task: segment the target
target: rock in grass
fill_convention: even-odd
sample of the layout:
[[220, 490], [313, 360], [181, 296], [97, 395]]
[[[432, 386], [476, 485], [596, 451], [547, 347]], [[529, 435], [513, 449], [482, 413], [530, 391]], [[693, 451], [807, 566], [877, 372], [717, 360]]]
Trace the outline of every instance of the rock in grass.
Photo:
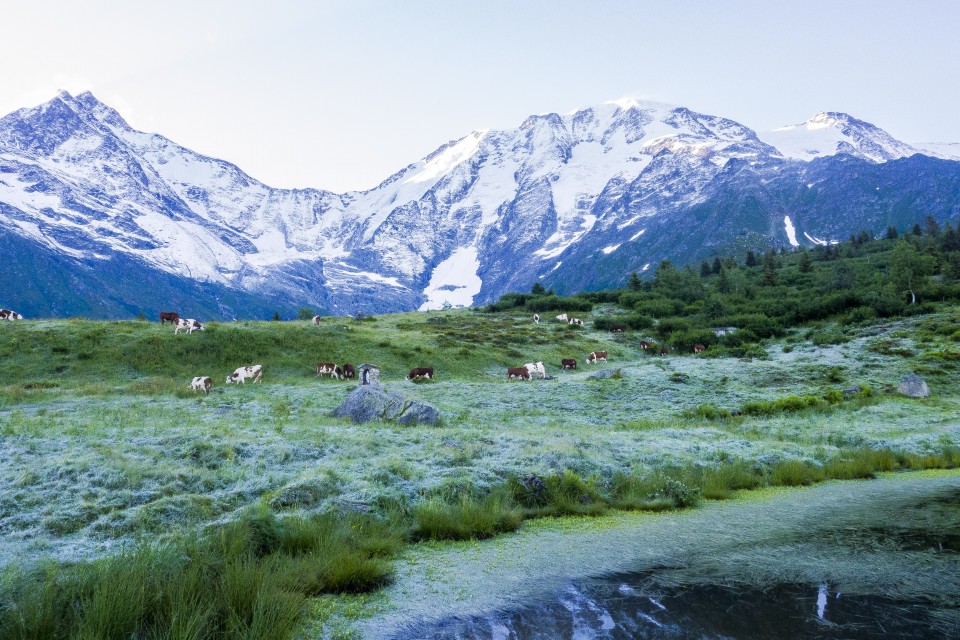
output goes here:
[[361, 385], [356, 388], [334, 412], [335, 416], [349, 419], [357, 423], [364, 423], [376, 420], [393, 420], [401, 424], [436, 424], [439, 419], [439, 411], [427, 403], [415, 400], [409, 400], [399, 393], [385, 391], [382, 387], [371, 385]]
[[587, 377], [590, 379], [619, 379], [624, 377], [621, 368], [615, 369], [609, 369], [601, 370]]
[[930, 389], [924, 380], [916, 374], [910, 374], [902, 379], [898, 387], [898, 392], [903, 395], [914, 398], [924, 398], [930, 396]]

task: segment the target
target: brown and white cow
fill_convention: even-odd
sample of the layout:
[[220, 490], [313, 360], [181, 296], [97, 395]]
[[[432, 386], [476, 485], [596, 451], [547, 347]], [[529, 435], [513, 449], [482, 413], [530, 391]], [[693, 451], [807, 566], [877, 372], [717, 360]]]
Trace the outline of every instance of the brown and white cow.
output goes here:
[[587, 359], [587, 364], [593, 364], [601, 360], [605, 362], [607, 361], [607, 355], [608, 355], [606, 351], [595, 351], [588, 354]]
[[245, 379], [252, 379], [252, 383], [262, 382], [262, 365], [251, 365], [237, 368], [233, 373], [226, 378], [226, 384], [235, 383], [245, 384]]
[[10, 321], [23, 319], [22, 315], [14, 311], [6, 309], [0, 309], [0, 320], [10, 320]]
[[698, 343], [694, 345], [693, 352], [696, 354], [702, 353], [706, 348], [706, 346], [701, 343]]
[[195, 319], [184, 319], [178, 318], [175, 324], [175, 334], [179, 334], [180, 330], [184, 330], [187, 334], [191, 334], [194, 330], [203, 331], [204, 329], [203, 325]]
[[582, 326], [583, 324], [583, 320], [578, 318], [572, 317], [568, 319], [568, 324], [571, 325], [575, 325]]
[[540, 362], [530, 363], [524, 365], [524, 366], [532, 376], [535, 372], [540, 375], [541, 379], [545, 379], [546, 375], [544, 363], [541, 360]]
[[198, 376], [193, 378], [191, 385], [191, 389], [194, 391], [202, 391], [208, 394], [212, 386], [212, 379], [209, 377]]
[[356, 375], [356, 371], [354, 366], [349, 363], [344, 363], [342, 370], [343, 370], [343, 379], [355, 379]]
[[576, 359], [562, 359], [561, 362], [562, 369], [566, 370], [567, 368], [572, 370], [577, 368], [577, 363]]
[[168, 322], [172, 324], [176, 324], [180, 317], [178, 312], [161, 311], [159, 315], [161, 325]]
[[507, 374], [508, 380], [515, 378], [523, 380], [530, 380], [530, 373], [526, 367], [516, 367], [514, 368], [507, 368]]
[[312, 323], [315, 325], [320, 325], [321, 323], [321, 316], [317, 315], [312, 318]]
[[333, 379], [340, 379], [343, 370], [337, 365], [333, 363], [317, 363], [316, 367], [317, 377], [324, 375], [329, 375]]
[[609, 331], [612, 333], [623, 333], [625, 329], [624, 325], [614, 324], [612, 326], [611, 324]]
[[414, 368], [410, 371], [406, 377], [407, 380], [412, 380], [418, 378], [433, 379], [434, 375], [434, 369], [427, 367], [421, 367], [419, 368]]
[[659, 351], [659, 355], [661, 356], [665, 356], [668, 355], [668, 351], [667, 347], [661, 347]]

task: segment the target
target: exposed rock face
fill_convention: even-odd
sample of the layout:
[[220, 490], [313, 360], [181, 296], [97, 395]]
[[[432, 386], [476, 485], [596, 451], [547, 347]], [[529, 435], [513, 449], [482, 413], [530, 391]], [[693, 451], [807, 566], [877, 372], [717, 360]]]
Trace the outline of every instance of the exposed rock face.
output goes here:
[[334, 412], [335, 417], [348, 418], [357, 423], [364, 423], [376, 420], [393, 420], [400, 424], [436, 424], [440, 416], [439, 411], [431, 405], [420, 401], [407, 399], [397, 392], [387, 392], [378, 385], [361, 385], [356, 388]]
[[898, 392], [903, 395], [915, 398], [924, 398], [930, 396], [930, 389], [924, 380], [916, 374], [910, 374], [902, 379], [898, 387]]

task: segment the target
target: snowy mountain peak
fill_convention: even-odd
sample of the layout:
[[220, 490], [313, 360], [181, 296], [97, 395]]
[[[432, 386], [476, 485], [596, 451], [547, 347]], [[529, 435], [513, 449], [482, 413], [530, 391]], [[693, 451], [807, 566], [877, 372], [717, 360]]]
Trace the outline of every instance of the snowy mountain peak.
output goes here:
[[919, 150], [894, 138], [885, 131], [876, 126], [842, 112], [830, 112], [824, 111], [815, 115], [803, 123], [781, 127], [772, 131], [759, 134], [761, 139], [777, 149], [786, 158], [805, 160], [845, 153], [877, 162], [883, 162], [913, 155]]

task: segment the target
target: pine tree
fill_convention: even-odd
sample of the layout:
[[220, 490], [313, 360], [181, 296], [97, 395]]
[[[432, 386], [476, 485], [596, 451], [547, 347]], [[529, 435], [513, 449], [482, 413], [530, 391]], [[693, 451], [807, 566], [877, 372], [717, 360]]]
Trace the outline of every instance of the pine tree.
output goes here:
[[800, 262], [798, 268], [801, 273], [810, 273], [813, 269], [811, 260], [809, 254], [809, 252], [804, 249], [801, 252]]
[[888, 226], [886, 233], [886, 239], [891, 240], [895, 240], [898, 238], [899, 234], [896, 227], [892, 226]]
[[715, 287], [716, 286], [718, 292], [726, 294], [731, 292], [732, 288], [732, 285], [726, 269], [721, 267]]
[[746, 255], [746, 259], [745, 263], [747, 267], [753, 267], [757, 266], [757, 259], [755, 253], [751, 250], [749, 250]]
[[272, 321], [281, 321], [281, 317], [279, 313], [280, 312], [275, 311], [272, 318]]
[[931, 215], [926, 215], [924, 223], [924, 229], [925, 235], [931, 238], [935, 238], [939, 237], [941, 229], [937, 220]]
[[776, 285], [778, 280], [776, 268], [776, 257], [772, 249], [764, 255], [764, 268], [762, 278], [762, 284], [768, 286]]
[[948, 252], [960, 251], [960, 231], [954, 228], [950, 222], [948, 221], [945, 225], [941, 238], [941, 251]]
[[642, 283], [636, 271], [631, 273], [628, 281], [627, 288], [632, 291], [640, 291], [642, 288]]
[[711, 276], [711, 269], [710, 265], [707, 261], [703, 261], [700, 268], [700, 274], [701, 278], [705, 278]]
[[547, 292], [544, 287], [539, 281], [533, 284], [531, 290], [531, 294], [539, 296], [543, 295]]
[[712, 264], [711, 270], [712, 274], [716, 275], [720, 273], [722, 266], [721, 261], [719, 257], [715, 257]]

